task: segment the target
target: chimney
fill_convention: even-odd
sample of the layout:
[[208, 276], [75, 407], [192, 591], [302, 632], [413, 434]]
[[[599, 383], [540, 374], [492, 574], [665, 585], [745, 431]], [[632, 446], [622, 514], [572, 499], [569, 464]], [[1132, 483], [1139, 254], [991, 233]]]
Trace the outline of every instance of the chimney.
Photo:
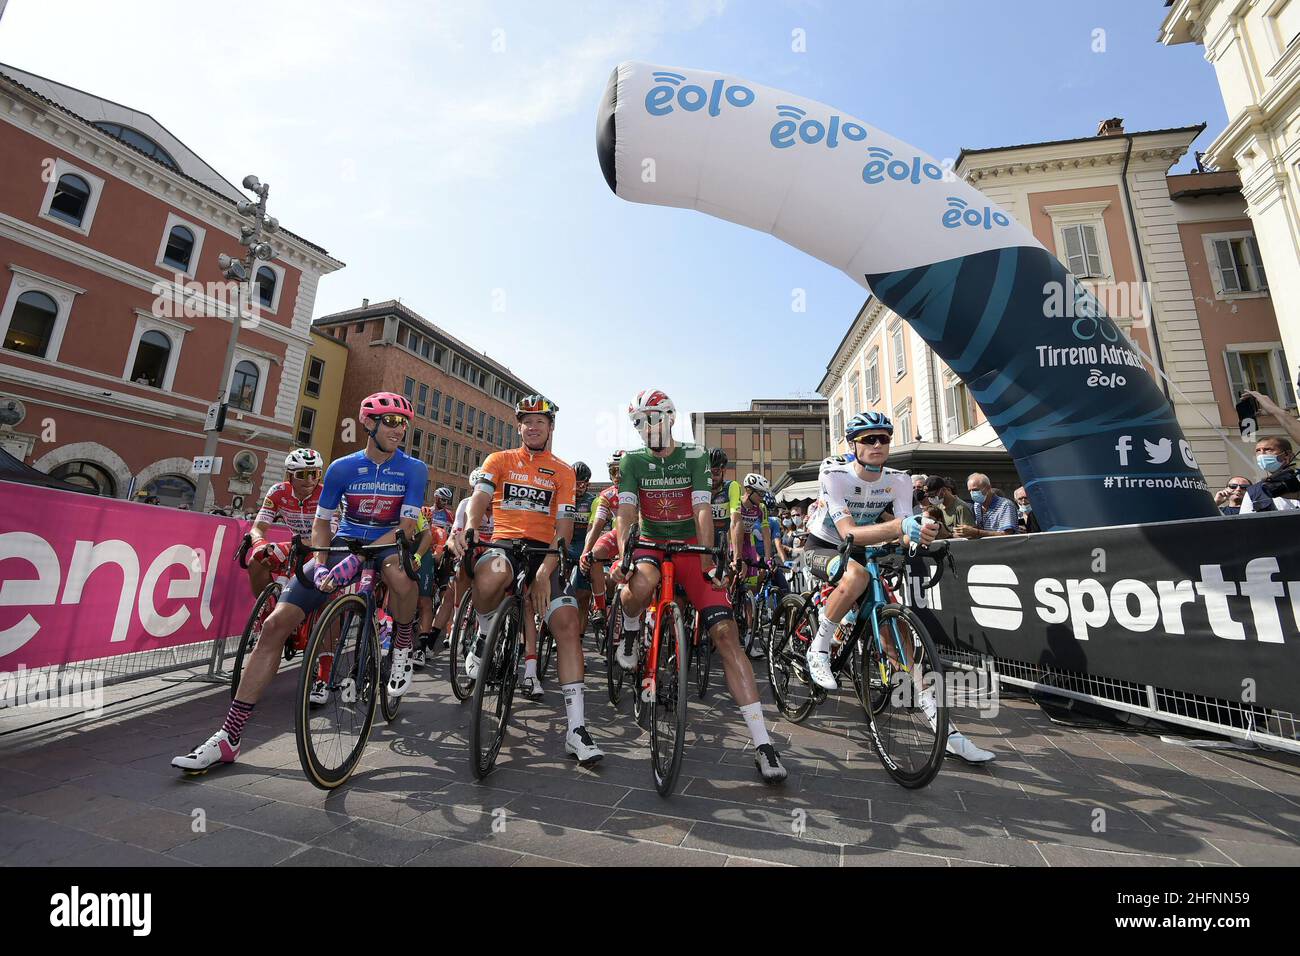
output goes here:
[[1118, 117], [1103, 120], [1099, 125], [1096, 136], [1100, 137], [1113, 136], [1120, 136], [1124, 134], [1123, 119]]
[[368, 308], [369, 302], [369, 298], [363, 298], [361, 308], [363, 309]]

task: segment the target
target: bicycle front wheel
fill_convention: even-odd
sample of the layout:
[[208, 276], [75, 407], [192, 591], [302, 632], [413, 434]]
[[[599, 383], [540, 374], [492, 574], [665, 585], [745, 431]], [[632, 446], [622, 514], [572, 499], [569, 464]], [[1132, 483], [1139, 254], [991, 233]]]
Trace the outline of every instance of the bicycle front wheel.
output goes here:
[[[301, 765], [310, 782], [323, 789], [332, 789], [344, 783], [353, 772], [365, 748], [379, 697], [379, 646], [366, 598], [350, 593], [334, 599], [321, 614], [311, 634], [301, 670], [295, 721], [295, 734]], [[324, 683], [326, 701], [315, 706], [310, 699], [317, 679]]]
[[945, 755], [949, 728], [949, 715], [944, 684], [944, 665], [925, 627], [910, 609], [897, 605], [889, 605], [879, 610], [876, 617], [880, 638], [878, 643], [870, 634], [864, 639], [865, 652], [857, 657], [865, 672], [860, 680], [868, 687], [872, 675], [877, 674], [886, 692], [879, 713], [870, 708], [867, 713], [873, 743], [883, 766], [892, 778], [903, 787], [914, 789], [926, 786], [938, 773]]
[[812, 685], [807, 673], [806, 654], [817, 629], [816, 616], [810, 602], [801, 595], [791, 594], [784, 597], [778, 607], [775, 621], [769, 632], [767, 652], [769, 683], [777, 706], [781, 713], [793, 723], [800, 723], [811, 713], [816, 701]]
[[517, 599], [508, 599], [505, 606], [497, 615], [497, 619], [485, 644], [473, 698], [474, 713], [471, 728], [471, 745], [472, 767], [476, 778], [482, 779], [491, 771], [504, 740], [518, 675], [522, 629], [521, 604]]
[[537, 675], [539, 679], [545, 676], [553, 655], [555, 647], [555, 641], [553, 633], [549, 630], [549, 625], [543, 622], [539, 630], [537, 649], [538, 656]]
[[667, 605], [662, 625], [653, 685], [650, 689], [652, 701], [651, 738], [652, 764], [656, 788], [662, 797], [671, 793], [680, 769], [686, 725], [688, 696], [687, 657], [688, 653], [687, 634], [681, 611], [676, 602]]
[[628, 676], [616, 660], [616, 655], [622, 636], [624, 618], [620, 595], [616, 595], [606, 617], [605, 633], [603, 639], [607, 672], [607, 683], [610, 702], [616, 709], [620, 701], [622, 690]]
[[705, 700], [709, 689], [711, 670], [712, 644], [709, 634], [704, 628], [697, 611], [695, 618], [698, 631], [698, 644], [694, 644], [692, 648], [691, 662], [695, 670], [695, 684], [698, 700]]
[[[231, 677], [231, 695], [232, 701], [237, 692], [242, 673], [244, 662], [252, 652], [260, 638], [262, 629], [266, 619], [277, 604], [282, 590], [281, 584], [273, 581], [262, 590], [246, 623], [235, 657]], [[287, 640], [292, 641], [295, 635], [291, 634]]]
[[452, 692], [458, 701], [462, 702], [470, 698], [473, 693], [475, 681], [465, 673], [465, 657], [476, 635], [475, 620], [469, 591], [467, 588], [453, 618], [450, 638], [448, 642], [450, 659], [449, 674]]

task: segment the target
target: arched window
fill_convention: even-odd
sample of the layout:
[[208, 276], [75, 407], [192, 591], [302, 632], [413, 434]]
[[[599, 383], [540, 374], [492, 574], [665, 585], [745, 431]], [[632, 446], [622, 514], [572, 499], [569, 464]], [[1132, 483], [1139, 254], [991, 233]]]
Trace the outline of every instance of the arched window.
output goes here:
[[179, 169], [173, 157], [164, 148], [151, 138], [135, 129], [111, 122], [103, 121], [93, 123], [99, 129], [128, 143], [142, 152], [172, 169]]
[[196, 488], [189, 479], [178, 475], [163, 475], [147, 483], [137, 497], [147, 500], [154, 497], [161, 506], [176, 508], [185, 505], [193, 506]]
[[44, 292], [30, 291], [20, 295], [13, 311], [3, 344], [4, 348], [39, 357], [44, 357], [54, 330], [58, 315], [58, 308], [53, 298]]
[[276, 272], [267, 266], [262, 266], [257, 270], [256, 279], [260, 304], [269, 309], [273, 304], [277, 279]]
[[236, 364], [231, 386], [229, 403], [232, 407], [248, 411], [253, 411], [260, 373], [258, 367], [252, 362], [245, 360]]
[[69, 173], [60, 177], [50, 204], [49, 214], [74, 226], [80, 227], [90, 199], [91, 189], [87, 181], [80, 176]]
[[165, 263], [183, 272], [188, 271], [195, 244], [194, 234], [188, 227], [178, 225], [171, 228], [163, 259]]
[[164, 386], [172, 345], [171, 340], [164, 333], [151, 329], [142, 335], [138, 344], [135, 362], [130, 377], [132, 382], [157, 388]]
[[101, 496], [116, 497], [116, 483], [110, 474], [100, 466], [92, 462], [84, 461], [73, 461], [60, 465], [50, 472], [51, 476], [88, 489]]

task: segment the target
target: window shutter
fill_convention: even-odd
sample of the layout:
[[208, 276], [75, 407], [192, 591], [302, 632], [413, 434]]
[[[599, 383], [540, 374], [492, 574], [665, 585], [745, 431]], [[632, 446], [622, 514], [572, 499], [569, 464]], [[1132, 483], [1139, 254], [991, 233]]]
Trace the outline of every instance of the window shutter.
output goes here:
[[1272, 363], [1274, 371], [1274, 376], [1281, 384], [1278, 391], [1285, 406], [1294, 410], [1297, 406], [1295, 386], [1287, 373], [1285, 354], [1282, 349], [1273, 349], [1272, 354]]
[[1219, 278], [1221, 293], [1234, 293], [1242, 291], [1239, 284], [1233, 258], [1230, 241], [1225, 240], [1214, 240], [1213, 245], [1216, 261], [1215, 268]]
[[958, 421], [955, 388], [950, 384], [945, 384], [943, 397], [945, 421], [944, 427], [946, 440], [950, 440], [958, 434]]
[[1239, 354], [1233, 351], [1226, 351], [1225, 356], [1232, 399], [1236, 403], [1245, 387], [1245, 376], [1243, 371]]
[[1258, 291], [1265, 291], [1269, 288], [1258, 244], [1255, 236], [1250, 236], [1247, 241], [1252, 259], [1252, 267], [1254, 271], [1255, 286]]
[[1088, 268], [1087, 276], [1101, 276], [1102, 272], [1100, 255], [1094, 227], [1090, 225], [1081, 225], [1079, 229], [1083, 242], [1083, 246]]
[[1065, 242], [1068, 271], [1077, 276], [1084, 276], [1088, 275], [1081, 234], [1081, 226], [1067, 226], [1063, 230], [1063, 237]]

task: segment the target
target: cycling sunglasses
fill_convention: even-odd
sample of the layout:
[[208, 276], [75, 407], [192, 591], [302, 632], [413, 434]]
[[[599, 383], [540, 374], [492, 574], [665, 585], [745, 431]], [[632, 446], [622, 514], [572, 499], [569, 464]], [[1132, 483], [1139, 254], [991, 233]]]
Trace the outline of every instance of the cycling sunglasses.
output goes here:
[[391, 428], [405, 428], [408, 424], [408, 419], [404, 416], [396, 414], [383, 414], [379, 418], [380, 423], [386, 427]]
[[304, 469], [292, 472], [292, 477], [301, 480], [318, 480], [321, 476], [323, 472], [319, 469]]
[[853, 438], [853, 441], [867, 444], [872, 446], [881, 445], [889, 445], [892, 441], [892, 436], [888, 435], [864, 435]]
[[1248, 484], [1242, 483], [1229, 483], [1227, 486], [1228, 489], [1237, 490], [1243, 490], [1249, 488]]

